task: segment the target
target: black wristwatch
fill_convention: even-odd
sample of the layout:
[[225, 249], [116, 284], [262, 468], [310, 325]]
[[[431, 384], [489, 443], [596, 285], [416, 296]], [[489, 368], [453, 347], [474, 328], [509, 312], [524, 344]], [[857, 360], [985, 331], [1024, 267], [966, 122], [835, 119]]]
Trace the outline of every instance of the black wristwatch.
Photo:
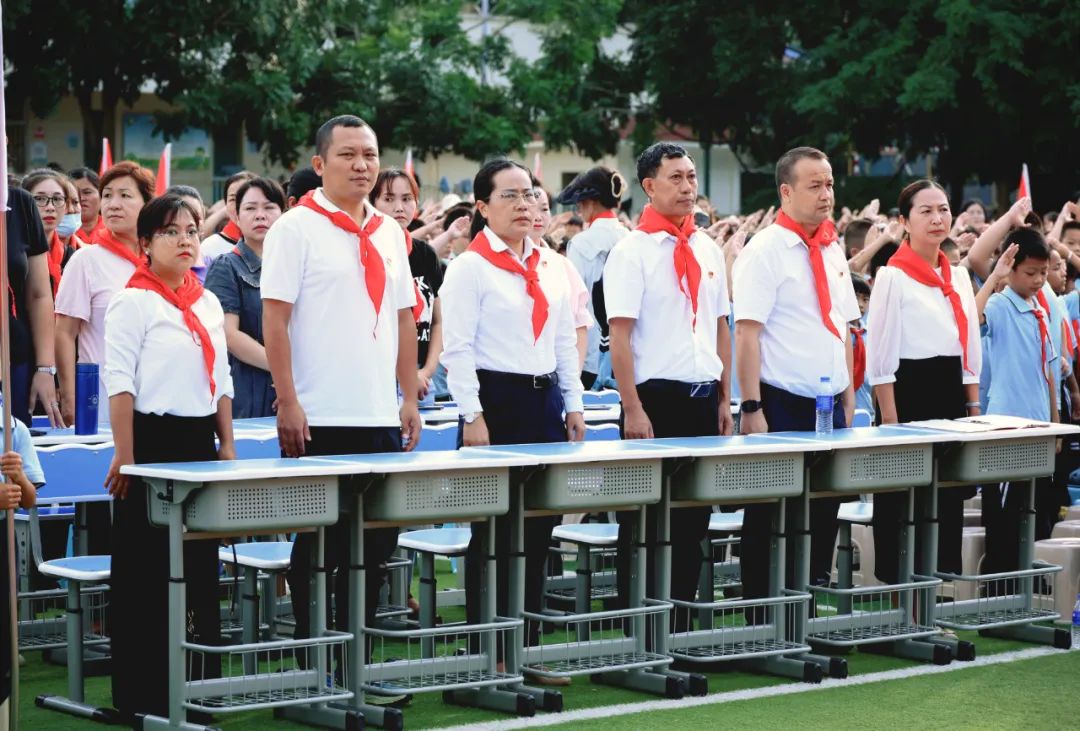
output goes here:
[[743, 400], [740, 405], [740, 413], [744, 413], [747, 414], [754, 413], [760, 410], [762, 405], [760, 400]]

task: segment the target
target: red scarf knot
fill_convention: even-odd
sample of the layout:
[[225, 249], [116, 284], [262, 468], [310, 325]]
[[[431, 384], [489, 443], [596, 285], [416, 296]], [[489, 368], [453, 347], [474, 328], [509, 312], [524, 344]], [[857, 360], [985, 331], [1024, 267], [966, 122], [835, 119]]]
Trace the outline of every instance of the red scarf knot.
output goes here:
[[535, 246], [523, 266], [509, 249], [497, 252], [492, 247], [485, 233], [481, 230], [470, 244], [467, 250], [478, 254], [497, 268], [522, 276], [526, 285], [526, 294], [534, 301], [531, 317], [534, 339], [534, 344], [538, 340], [547, 320], [549, 308], [548, 301], [539, 281], [538, 268], [541, 253]]
[[888, 266], [898, 268], [915, 281], [926, 286], [939, 288], [950, 305], [957, 327], [959, 343], [961, 344], [963, 369], [970, 374], [975, 375], [969, 366], [968, 357], [968, 320], [959, 294], [952, 285], [952, 269], [946, 255], [939, 250], [937, 259], [941, 274], [937, 274], [926, 261], [913, 250], [906, 241], [888, 261]]
[[102, 229], [93, 242], [104, 248], [114, 255], [131, 263], [137, 268], [144, 264], [146, 260], [144, 256], [135, 253], [123, 242], [116, 238], [110, 230], [106, 229]]
[[866, 359], [865, 328], [850, 325], [849, 330], [853, 340], [853, 388], [857, 391], [864, 384], [866, 365]]
[[693, 315], [692, 324], [695, 328], [701, 275], [701, 268], [689, 244], [689, 239], [697, 229], [691, 216], [686, 216], [679, 227], [654, 209], [651, 204], [647, 204], [642, 213], [637, 229], [648, 234], [662, 232], [672, 235], [676, 240], [673, 258], [678, 287], [690, 301]]
[[364, 278], [369, 297], [374, 307], [377, 325], [386, 284], [386, 273], [383, 259], [370, 238], [383, 222], [383, 216], [373, 214], [362, 229], [350, 215], [340, 210], [332, 212], [320, 205], [314, 198], [314, 191], [310, 191], [301, 198], [298, 204], [324, 216], [339, 228], [359, 238], [359, 259], [364, 271]]
[[802, 226], [789, 217], [782, 209], [777, 216], [775, 223], [788, 230], [796, 233], [807, 248], [819, 307], [823, 324], [837, 339], [843, 340], [830, 316], [832, 306], [827, 275], [825, 269], [822, 250], [838, 239], [834, 223], [828, 218], [820, 224], [812, 236], [806, 233]]
[[191, 334], [193, 341], [201, 348], [212, 400], [216, 393], [216, 383], [214, 377], [215, 350], [209, 333], [193, 310], [193, 305], [201, 298], [204, 288], [194, 273], [189, 270], [185, 276], [180, 288], [174, 291], [155, 273], [145, 264], [137, 269], [127, 284], [128, 288], [141, 289], [154, 292], [181, 311], [183, 322]]

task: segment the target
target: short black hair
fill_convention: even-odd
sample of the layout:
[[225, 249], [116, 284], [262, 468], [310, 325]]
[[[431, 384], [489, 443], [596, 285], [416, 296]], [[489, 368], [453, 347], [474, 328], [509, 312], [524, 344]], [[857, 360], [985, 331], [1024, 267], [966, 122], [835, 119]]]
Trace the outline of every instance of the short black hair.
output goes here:
[[286, 209], [285, 195], [280, 185], [274, 180], [264, 177], [258, 177], [245, 181], [237, 191], [236, 196], [236, 207], [238, 212], [244, 196], [253, 188], [260, 190], [264, 194], [268, 201], [275, 204], [283, 211]]
[[1062, 227], [1062, 234], [1070, 230], [1080, 230], [1080, 221], [1074, 220], [1065, 222]]
[[941, 243], [939, 247], [941, 252], [948, 254], [954, 251], [959, 251], [959, 246], [957, 242], [950, 237], [946, 237]]
[[867, 233], [874, 223], [868, 219], [857, 219], [850, 222], [845, 229], [844, 234], [844, 243], [849, 252], [853, 246], [861, 249], [864, 246]]
[[789, 150], [782, 155], [777, 162], [775, 170], [775, 180], [778, 196], [781, 184], [793, 185], [794, 181], [794, 168], [798, 162], [804, 159], [814, 159], [828, 161], [828, 156], [819, 149], [807, 146], [800, 146]]
[[449, 227], [456, 220], [463, 217], [471, 217], [473, 214], [473, 206], [467, 202], [461, 202], [447, 209], [443, 218], [443, 223], [444, 229]]
[[892, 241], [888, 241], [872, 256], [869, 267], [871, 279], [875, 278], [877, 270], [883, 266], [886, 266], [891, 258], [899, 249], [899, 245]]
[[871, 287], [864, 277], [852, 272], [851, 277], [852, 284], [856, 295], [863, 295], [869, 297], [871, 294]]
[[320, 187], [322, 182], [321, 177], [311, 166], [306, 166], [295, 171], [290, 178], [288, 182], [286, 192], [288, 197], [298, 200], [307, 193]]
[[688, 157], [686, 149], [680, 145], [668, 142], [656, 142], [644, 150], [636, 160], [637, 175], [640, 185], [647, 178], [655, 177], [664, 159]]
[[172, 185], [166, 189], [165, 194], [174, 194], [194, 198], [200, 202], [200, 204], [204, 204], [203, 198], [197, 188], [189, 185], [184, 185]]
[[976, 198], [969, 198], [971, 199], [964, 200], [960, 208], [960, 212], [966, 212], [969, 207], [973, 205], [978, 205], [982, 210], [985, 217], [989, 217], [989, 212], [985, 204], [980, 200]]
[[152, 199], [141, 208], [137, 221], [137, 235], [140, 240], [149, 241], [155, 233], [173, 223], [181, 210], [188, 210], [197, 226], [201, 221], [201, 216], [184, 197], [176, 194], [166, 194]]
[[68, 176], [73, 180], [87, 179], [95, 188], [99, 188], [100, 184], [100, 178], [96, 172], [87, 167], [79, 167], [69, 171]]
[[1015, 243], [1018, 247], [1013, 266], [1014, 271], [1024, 260], [1031, 259], [1039, 261], [1050, 261], [1050, 251], [1041, 232], [1033, 227], [1022, 227], [1011, 230], [1006, 236], [1002, 246], [1002, 251], [1006, 250], [1009, 246]]
[[366, 127], [370, 128], [370, 125], [358, 116], [349, 114], [334, 116], [321, 125], [316, 134], [315, 142], [316, 154], [324, 159], [328, 152], [334, 129], [338, 127], [355, 128], [362, 128]]

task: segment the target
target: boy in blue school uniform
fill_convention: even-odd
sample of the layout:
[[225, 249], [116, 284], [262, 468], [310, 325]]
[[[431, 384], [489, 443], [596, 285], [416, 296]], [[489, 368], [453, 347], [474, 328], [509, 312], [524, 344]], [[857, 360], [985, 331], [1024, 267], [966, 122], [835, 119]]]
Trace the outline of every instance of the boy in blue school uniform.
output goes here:
[[0, 595], [5, 598], [0, 604], [0, 654], [0, 712], [6, 720], [7, 704], [11, 689], [11, 661], [10, 633], [6, 630], [10, 626], [9, 607], [6, 599], [10, 586], [10, 578], [7, 573], [7, 521], [2, 517], [5, 510], [33, 507], [36, 501], [36, 488], [45, 482], [44, 476], [33, 445], [29, 431], [21, 421], [13, 418], [12, 450], [0, 457], [0, 471], [3, 475], [3, 483], [0, 487]]
[[[990, 339], [991, 347], [986, 357], [991, 363], [993, 378], [989, 387], [987, 414], [1007, 415], [1042, 421], [1059, 421], [1054, 373], [1060, 371], [1060, 351], [1056, 349], [1052, 330], [1054, 317], [1039, 302], [1049, 271], [1050, 253], [1042, 234], [1033, 228], [1020, 228], [1009, 233], [1004, 244], [1006, 249], [976, 299], [984, 335]], [[1018, 570], [1018, 547], [1021, 515], [1027, 507], [1025, 490], [1010, 489], [1009, 483], [982, 486], [983, 523], [986, 527], [986, 572]], [[1036, 502], [1044, 504], [1051, 499], [1049, 480], [1036, 484]], [[1048, 537], [1052, 524], [1036, 523], [1036, 540]], [[1002, 279], [1007, 283], [1001, 292], [991, 294]]]

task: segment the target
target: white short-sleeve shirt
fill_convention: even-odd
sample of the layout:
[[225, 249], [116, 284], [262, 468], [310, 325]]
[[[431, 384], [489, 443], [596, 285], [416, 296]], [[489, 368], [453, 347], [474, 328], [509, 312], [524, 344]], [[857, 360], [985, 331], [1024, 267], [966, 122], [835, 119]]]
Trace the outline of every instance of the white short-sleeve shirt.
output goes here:
[[[545, 247], [537, 247], [526, 238], [522, 257], [527, 260], [533, 250], [539, 250], [538, 279], [548, 303], [548, 314], [539, 338], [534, 338], [532, 321], [533, 299], [527, 295], [525, 277], [496, 267], [475, 252], [465, 251], [448, 265], [440, 295], [443, 319], [444, 348], [440, 360], [447, 370], [448, 388], [464, 414], [481, 411], [477, 369], [514, 374], [537, 375], [557, 372], [566, 412], [582, 412], [582, 390], [566, 258]], [[492, 250], [498, 252], [509, 249], [490, 229], [484, 229]]]
[[[601, 279], [608, 255], [616, 243], [630, 232], [617, 218], [600, 218], [595, 220], [584, 230], [573, 237], [567, 246], [566, 256], [580, 274], [589, 297], [588, 306], [589, 313], [595, 317], [595, 308], [592, 299], [594, 285]], [[599, 371], [599, 351], [601, 335], [600, 327], [588, 330], [588, 341], [584, 370], [594, 374]]]
[[[100, 376], [99, 393], [103, 402], [107, 393], [105, 378], [106, 355], [105, 332], [106, 311], [114, 295], [124, 289], [135, 271], [135, 266], [129, 261], [114, 254], [103, 246], [91, 245], [79, 249], [71, 257], [64, 271], [56, 297], [55, 312], [82, 321], [77, 338], [79, 363], [98, 363]], [[109, 408], [98, 408], [99, 425], [109, 425]]]
[[696, 325], [690, 300], [679, 287], [674, 266], [675, 237], [665, 232], [649, 234], [636, 229], [618, 242], [608, 256], [603, 275], [604, 300], [608, 318], [630, 318], [636, 320], [630, 336], [636, 384], [655, 378], [691, 383], [719, 381], [723, 372], [723, 364], [717, 352], [717, 328], [719, 319], [729, 315], [730, 307], [724, 258], [719, 247], [707, 234], [697, 231], [690, 238], [689, 243], [701, 268]]
[[850, 382], [845, 353], [848, 323], [861, 317], [844, 251], [837, 241], [822, 249], [831, 302], [830, 319], [841, 337], [834, 336], [823, 323], [807, 248], [796, 233], [773, 223], [756, 234], [741, 252], [733, 267], [733, 306], [736, 320], [750, 320], [763, 324], [760, 340], [761, 362], [761, 381], [802, 397], [816, 397], [821, 377], [829, 376], [835, 393], [841, 393]]
[[[893, 383], [901, 359], [925, 359], [938, 356], [959, 356], [963, 353], [952, 308], [942, 289], [921, 284], [896, 267], [885, 266], [878, 269], [868, 309], [868, 328], [873, 334], [873, 348], [867, 352], [867, 380], [872, 385]], [[964, 335], [967, 343], [968, 370], [963, 373], [963, 384], [979, 384], [982, 356], [979, 320], [970, 276], [964, 267], [951, 267], [952, 285], [960, 296], [962, 308], [967, 319], [967, 331]], [[934, 268], [935, 273], [940, 274], [940, 268]]]
[[[360, 258], [358, 237], [340, 228], [318, 212], [298, 205], [281, 216], [269, 230], [264, 243], [260, 296], [293, 304], [289, 328], [293, 376], [299, 402], [312, 426], [394, 426], [400, 424], [396, 376], [398, 345], [398, 311], [414, 307], [416, 295], [401, 227], [366, 203], [365, 227], [374, 215], [383, 220], [370, 239], [383, 258], [386, 282], [378, 319], [367, 290]], [[339, 210], [319, 189], [315, 193], [316, 202], [332, 213]]]
[[147, 414], [199, 417], [215, 414], [220, 398], [233, 395], [224, 325], [224, 314], [218, 299], [207, 289], [191, 308], [209, 334], [215, 351], [214, 371], [215, 393], [211, 396], [202, 348], [184, 323], [182, 312], [155, 292], [133, 288], [116, 293], [109, 305], [105, 319], [107, 362], [104, 373], [108, 396], [133, 393], [135, 410]]

